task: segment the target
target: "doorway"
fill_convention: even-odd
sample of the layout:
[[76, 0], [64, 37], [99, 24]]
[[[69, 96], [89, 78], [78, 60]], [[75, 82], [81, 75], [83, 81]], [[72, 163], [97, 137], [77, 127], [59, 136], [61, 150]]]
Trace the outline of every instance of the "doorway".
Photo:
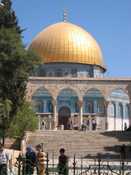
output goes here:
[[58, 113], [58, 124], [59, 126], [62, 125], [64, 126], [64, 130], [66, 130], [70, 129], [70, 121], [71, 113], [69, 108], [67, 107], [61, 107]]

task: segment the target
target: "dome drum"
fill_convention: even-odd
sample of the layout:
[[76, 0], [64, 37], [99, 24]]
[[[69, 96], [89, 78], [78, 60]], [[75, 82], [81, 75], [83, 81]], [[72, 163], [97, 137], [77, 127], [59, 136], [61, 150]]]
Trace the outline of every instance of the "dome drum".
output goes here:
[[42, 65], [41, 65], [36, 72], [38, 72], [34, 75], [45, 77], [103, 77], [103, 71], [99, 66], [83, 64], [75, 63], [46, 63]]

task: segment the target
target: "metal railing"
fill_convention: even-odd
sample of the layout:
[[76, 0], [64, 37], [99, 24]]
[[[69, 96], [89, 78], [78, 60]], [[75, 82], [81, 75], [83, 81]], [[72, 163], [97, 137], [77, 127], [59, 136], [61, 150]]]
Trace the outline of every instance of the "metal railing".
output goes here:
[[[102, 158], [101, 154], [98, 154], [96, 158], [92, 159], [89, 159], [82, 156], [81, 157], [76, 155], [74, 155], [74, 157], [68, 159], [68, 172], [66, 172], [66, 174], [63, 173], [63, 175], [67, 175], [67, 174], [72, 175], [131, 175], [131, 160], [129, 159], [122, 158], [120, 159], [116, 159]], [[33, 175], [39, 175], [37, 171], [37, 165], [33, 165], [32, 162], [29, 161], [20, 155], [19, 156], [16, 161], [16, 163], [14, 169], [14, 175], [32, 175], [32, 173], [31, 171], [30, 174], [27, 174], [27, 170], [25, 169], [28, 167], [34, 168], [34, 173]], [[58, 159], [53, 156], [53, 153], [52, 155], [47, 153], [46, 155], [45, 162], [45, 174], [48, 175], [56, 175], [61, 173], [59, 173], [58, 164]], [[29, 165], [27, 167], [27, 163], [28, 161]]]

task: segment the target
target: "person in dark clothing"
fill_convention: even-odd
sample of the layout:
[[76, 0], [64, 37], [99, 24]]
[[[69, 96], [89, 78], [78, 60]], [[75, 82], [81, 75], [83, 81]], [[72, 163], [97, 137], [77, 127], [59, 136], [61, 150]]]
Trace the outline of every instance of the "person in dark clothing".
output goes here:
[[121, 145], [120, 149], [120, 153], [121, 159], [126, 159], [126, 145], [124, 144], [122, 145]]
[[32, 175], [34, 172], [34, 168], [36, 165], [36, 155], [32, 148], [33, 147], [27, 147], [26, 155], [24, 156], [26, 156], [26, 160], [25, 169], [26, 175]]
[[68, 175], [68, 158], [65, 154], [65, 149], [63, 148], [61, 148], [59, 152], [60, 152], [59, 160], [58, 167], [58, 171], [59, 175]]
[[96, 128], [97, 124], [95, 119], [92, 119], [92, 130], [96, 130]]
[[128, 124], [124, 123], [124, 130], [127, 130], [127, 125]]

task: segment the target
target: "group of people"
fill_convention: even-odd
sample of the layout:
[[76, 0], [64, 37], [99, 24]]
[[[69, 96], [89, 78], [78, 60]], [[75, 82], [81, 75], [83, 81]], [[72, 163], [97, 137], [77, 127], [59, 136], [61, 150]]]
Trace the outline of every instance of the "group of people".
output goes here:
[[[26, 161], [26, 168], [25, 166], [26, 175], [33, 175], [35, 166], [37, 170], [37, 174], [40, 175], [45, 175], [46, 168], [45, 163], [46, 165], [46, 155], [43, 151], [42, 149], [43, 149], [42, 145], [37, 145], [36, 147], [36, 151], [33, 150], [31, 146], [26, 148], [28, 149], [27, 150], [25, 155]], [[59, 152], [60, 152], [60, 155], [58, 159], [58, 171], [59, 175], [68, 175], [68, 158], [65, 154], [65, 149], [63, 148], [61, 148]]]
[[32, 175], [34, 172], [35, 166], [37, 170], [37, 174], [40, 175], [44, 175], [45, 173], [45, 159], [46, 155], [43, 151], [42, 149], [43, 149], [41, 144], [40, 144], [36, 146], [36, 150], [35, 150], [30, 146], [27, 147], [25, 155], [25, 165], [24, 170], [26, 175]]
[[89, 129], [94, 130], [96, 130], [97, 124], [95, 119], [93, 118], [91, 121], [91, 122], [88, 120], [84, 120], [81, 127], [81, 130], [91, 130]]
[[[23, 164], [23, 168], [24, 174], [29, 175], [33, 175], [36, 168], [37, 174], [38, 175], [45, 175], [46, 173], [46, 155], [43, 151], [43, 146], [40, 144], [36, 146], [36, 149], [33, 149], [32, 146], [27, 146], [25, 155], [22, 155]], [[0, 144], [0, 175], [8, 175], [8, 167], [10, 170], [11, 173], [12, 171], [12, 159], [9, 155], [5, 150], [2, 144]], [[65, 149], [63, 148], [61, 148], [59, 152], [60, 152], [60, 154], [58, 160], [58, 167], [57, 167], [59, 175], [68, 175], [68, 158], [65, 154]]]
[[77, 130], [81, 129], [82, 131], [85, 130], [91, 130], [89, 129], [94, 130], [96, 130], [97, 126], [97, 123], [95, 118], [90, 119], [92, 120], [87, 119], [83, 120], [83, 122], [79, 128], [79, 126], [77, 122], [72, 122], [72, 120], [69, 120], [68, 123], [68, 129], [70, 129], [73, 130], [71, 129]]

